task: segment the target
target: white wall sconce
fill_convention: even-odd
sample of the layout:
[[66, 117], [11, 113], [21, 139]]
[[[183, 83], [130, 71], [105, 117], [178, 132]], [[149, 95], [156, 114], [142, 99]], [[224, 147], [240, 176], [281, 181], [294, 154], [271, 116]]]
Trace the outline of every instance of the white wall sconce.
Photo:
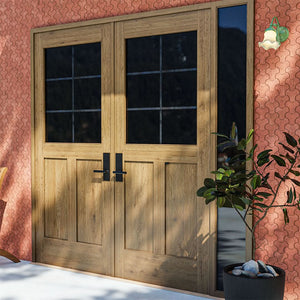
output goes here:
[[[289, 30], [285, 27], [280, 27], [277, 17], [273, 17], [269, 28], [266, 29], [264, 34], [264, 38], [263, 42], [259, 42], [259, 47], [263, 47], [265, 50], [274, 49], [278, 49], [282, 42], [283, 42], [287, 39], [289, 35]], [[278, 23], [274, 23], [275, 20]]]

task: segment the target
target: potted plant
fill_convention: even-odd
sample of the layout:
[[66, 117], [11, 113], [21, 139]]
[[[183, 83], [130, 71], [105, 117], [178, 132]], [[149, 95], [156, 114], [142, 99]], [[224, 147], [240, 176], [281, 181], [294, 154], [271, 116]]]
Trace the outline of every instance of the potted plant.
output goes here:
[[[247, 137], [237, 142], [236, 125], [233, 124], [230, 136], [214, 133], [222, 140], [218, 145], [218, 150], [222, 152], [225, 159], [221, 167], [210, 173], [214, 174], [214, 178], [205, 178], [203, 186], [197, 191], [197, 195], [205, 199], [206, 204], [216, 201], [219, 207], [232, 207], [242, 220], [252, 236], [252, 257], [257, 249], [254, 232], [259, 224], [272, 208], [281, 208], [285, 224], [289, 223], [288, 209], [300, 209], [300, 197], [296, 190], [300, 183], [296, 178], [300, 175], [299, 169], [300, 139], [298, 141], [288, 133], [284, 132], [285, 142], [279, 143], [280, 153], [276, 153], [271, 149], [266, 149], [256, 154], [257, 144], [250, 146], [254, 131], [250, 131]], [[241, 263], [225, 267], [223, 274], [224, 291], [226, 300], [239, 300], [246, 299], [257, 300], [276, 299], [283, 300], [285, 273], [282, 269], [272, 266], [267, 266], [261, 261], [256, 262], [252, 260], [242, 267]], [[251, 225], [247, 220], [248, 215], [255, 216]], [[286, 188], [284, 201], [282, 203], [282, 188]]]

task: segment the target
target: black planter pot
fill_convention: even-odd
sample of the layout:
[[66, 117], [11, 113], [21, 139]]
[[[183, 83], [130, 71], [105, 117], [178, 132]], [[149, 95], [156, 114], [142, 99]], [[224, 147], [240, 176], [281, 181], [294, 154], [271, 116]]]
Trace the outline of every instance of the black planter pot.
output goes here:
[[235, 276], [229, 273], [234, 267], [242, 265], [241, 263], [226, 266], [223, 271], [223, 278], [225, 298], [227, 300], [283, 300], [284, 295], [285, 277], [285, 271], [278, 267], [272, 266], [279, 275], [278, 277], [270, 278], [250, 278], [243, 276]]

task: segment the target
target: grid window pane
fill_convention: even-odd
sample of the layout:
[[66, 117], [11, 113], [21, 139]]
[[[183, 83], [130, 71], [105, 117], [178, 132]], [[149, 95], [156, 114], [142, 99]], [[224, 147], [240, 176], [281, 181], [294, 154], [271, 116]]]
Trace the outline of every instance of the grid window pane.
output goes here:
[[101, 48], [100, 43], [94, 43], [90, 44], [78, 45], [74, 47], [74, 75], [77, 76], [81, 76], [100, 75], [101, 73]]
[[75, 79], [74, 82], [74, 105], [75, 109], [100, 109], [101, 107], [101, 82], [100, 78], [89, 78], [87, 79]]
[[127, 81], [126, 85], [127, 107], [127, 143], [156, 144], [197, 144], [196, 132], [197, 80], [197, 31], [130, 39], [126, 40], [126, 53]]
[[101, 143], [101, 43], [94, 43], [90, 44], [78, 45], [45, 49], [46, 84], [45, 96], [46, 118], [46, 142], [67, 142], [84, 143], [88, 142], [95, 143]]
[[174, 34], [164, 35], [162, 37], [162, 51], [163, 55], [162, 60], [162, 66], [163, 70], [173, 69], [192, 68], [197, 68], [197, 31], [192, 32], [187, 32]]
[[56, 78], [71, 77], [72, 75], [72, 47], [70, 46], [66, 46], [68, 47], [64, 47], [50, 48], [45, 50], [46, 75], [46, 78]]
[[127, 131], [128, 143], [138, 143], [151, 144], [155, 144], [159, 143], [159, 111], [127, 111]]
[[197, 102], [197, 88], [196, 90], [197, 82], [197, 71], [191, 71], [189, 72], [181, 72], [167, 73], [163, 74], [162, 79], [162, 87], [163, 93], [162, 97], [163, 101], [163, 107], [182, 106], [196, 106]]
[[72, 109], [72, 81], [70, 80], [63, 80], [59, 81], [52, 81], [46, 82], [46, 110], [61, 110]]
[[163, 143], [166, 144], [196, 144], [196, 110], [192, 109], [190, 110], [169, 110], [163, 111], [163, 125], [162, 129]]
[[126, 40], [127, 72], [133, 72], [154, 71], [158, 71], [159, 69], [160, 56], [159, 53], [159, 36], [152, 36], [150, 37], [135, 38]]
[[46, 114], [46, 141], [49, 142], [72, 142], [72, 113], [50, 113]]
[[129, 108], [152, 107], [159, 106], [159, 83], [160, 78], [158, 74], [152, 74], [148, 75], [136, 75], [127, 77], [127, 107]]
[[74, 119], [75, 143], [100, 143], [101, 139], [101, 112], [80, 112], [74, 114]]

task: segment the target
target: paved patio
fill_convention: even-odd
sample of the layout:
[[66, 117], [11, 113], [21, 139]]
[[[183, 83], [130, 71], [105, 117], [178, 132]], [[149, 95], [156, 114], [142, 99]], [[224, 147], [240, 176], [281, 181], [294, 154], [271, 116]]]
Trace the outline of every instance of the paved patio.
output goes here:
[[204, 297], [182, 293], [170, 290], [157, 288], [152, 286], [139, 284], [131, 281], [111, 278], [72, 271], [59, 268], [39, 265], [25, 261], [15, 264], [0, 256], [0, 300], [85, 300], [112, 300], [116, 299], [121, 300], [125, 299], [136, 300], [195, 300], [222, 299], [220, 298]]

